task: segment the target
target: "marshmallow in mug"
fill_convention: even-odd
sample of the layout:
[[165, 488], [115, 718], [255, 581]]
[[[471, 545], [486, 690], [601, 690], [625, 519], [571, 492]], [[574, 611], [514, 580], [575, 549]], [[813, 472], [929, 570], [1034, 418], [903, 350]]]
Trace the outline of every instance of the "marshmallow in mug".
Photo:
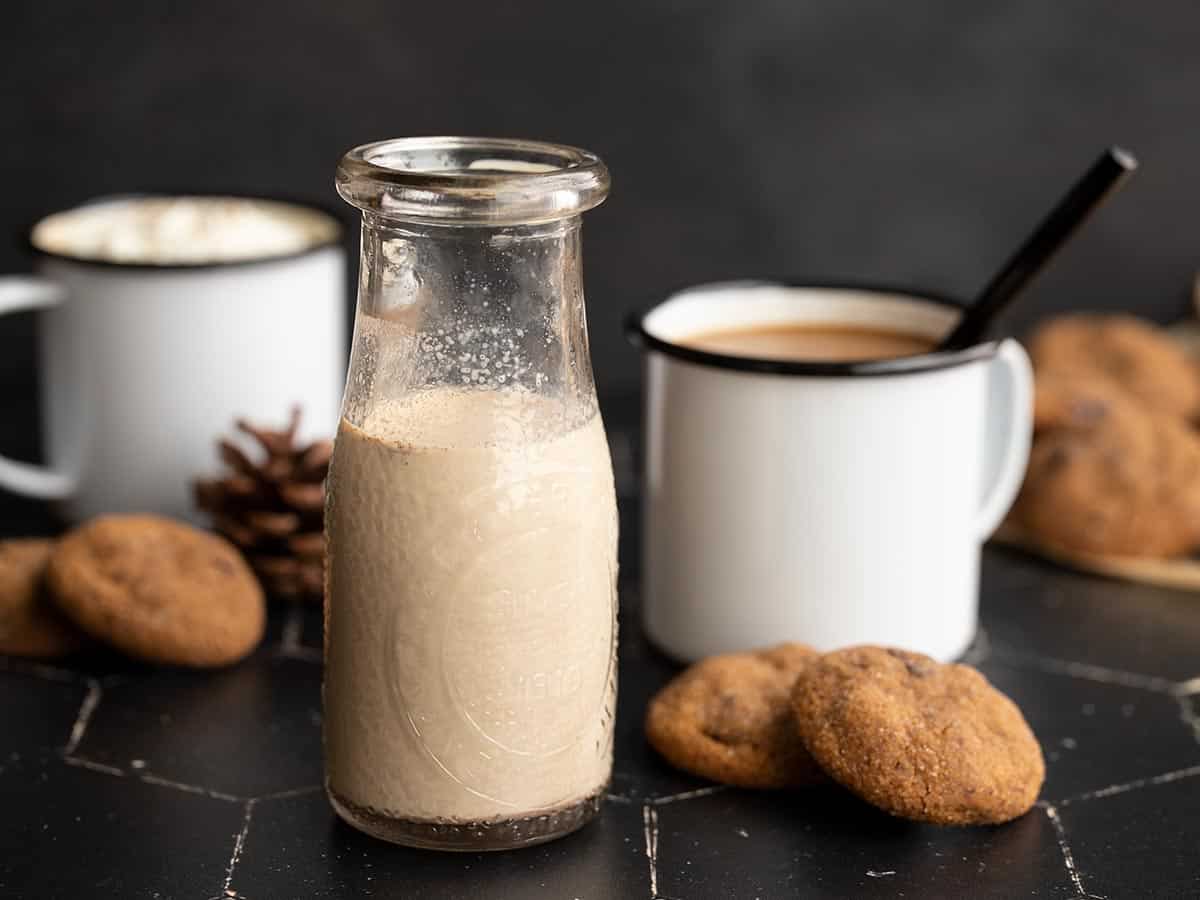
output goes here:
[[91, 204], [54, 214], [40, 221], [31, 232], [31, 243], [44, 252], [78, 259], [155, 265], [202, 264], [249, 260], [292, 254], [336, 238], [340, 227], [326, 214], [293, 204], [247, 198], [211, 196], [184, 196], [180, 197], [146, 197]]
[[245, 198], [141, 196], [105, 199], [50, 216], [34, 227], [29, 239], [37, 251], [36, 276], [0, 276], [0, 313], [42, 309], [39, 331], [44, 467], [0, 458], [0, 488], [56, 501], [66, 519], [78, 520], [106, 512], [144, 511], [195, 519], [189, 484], [195, 477], [213, 474], [220, 467], [213, 442], [239, 417], [282, 424], [294, 404], [304, 408], [301, 440], [331, 435], [337, 422], [345, 369], [345, 262], [337, 220], [318, 210], [294, 204]]

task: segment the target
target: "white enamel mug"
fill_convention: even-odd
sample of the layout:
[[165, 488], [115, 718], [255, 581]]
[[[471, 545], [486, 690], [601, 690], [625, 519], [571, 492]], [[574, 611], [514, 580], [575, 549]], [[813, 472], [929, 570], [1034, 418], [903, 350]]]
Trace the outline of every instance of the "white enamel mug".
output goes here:
[[825, 650], [864, 642], [910, 648], [944, 661], [959, 657], [976, 635], [981, 545], [1005, 516], [1022, 482], [1031, 442], [1033, 381], [1028, 356], [1013, 339], [981, 344], [963, 351], [865, 363], [809, 363], [758, 360], [688, 349], [678, 341], [704, 331], [789, 323], [862, 326], [940, 337], [956, 322], [961, 308], [946, 299], [875, 289], [730, 283], [699, 287], [676, 294], [630, 323], [631, 337], [645, 349], [645, 462], [643, 504], [643, 612], [647, 633], [662, 650], [683, 661], [793, 640]]
[[219, 470], [215, 439], [229, 432], [236, 416], [283, 427], [293, 404], [303, 408], [302, 438], [333, 434], [336, 429], [346, 364], [344, 252], [336, 236], [298, 253], [280, 257], [197, 265], [151, 265], [87, 261], [36, 251], [36, 276], [0, 276], [0, 313], [40, 309], [39, 350], [44, 467], [0, 457], [0, 487], [25, 495], [58, 501], [63, 518], [76, 521], [105, 512], [144, 511], [194, 519], [190, 482]]

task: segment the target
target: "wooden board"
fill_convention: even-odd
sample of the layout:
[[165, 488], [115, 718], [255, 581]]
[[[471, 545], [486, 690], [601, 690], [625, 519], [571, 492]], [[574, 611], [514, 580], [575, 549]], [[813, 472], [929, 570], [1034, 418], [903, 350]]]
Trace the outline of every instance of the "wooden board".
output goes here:
[[1152, 585], [1200, 592], [1200, 560], [1188, 557], [1171, 559], [1100, 555], [1077, 551], [1046, 544], [1010, 522], [1005, 522], [992, 538], [994, 542], [1028, 551], [1062, 565], [1087, 573]]

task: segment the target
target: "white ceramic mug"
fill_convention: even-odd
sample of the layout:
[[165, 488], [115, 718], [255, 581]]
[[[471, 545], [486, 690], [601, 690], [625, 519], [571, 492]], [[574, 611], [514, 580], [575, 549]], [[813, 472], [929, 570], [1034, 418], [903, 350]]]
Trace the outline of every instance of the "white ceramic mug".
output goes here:
[[1032, 432], [1032, 373], [1027, 355], [1015, 340], [981, 344], [966, 351], [863, 363], [773, 362], [709, 353], [678, 345], [681, 339], [705, 331], [770, 324], [856, 325], [940, 337], [956, 322], [960, 307], [944, 299], [886, 290], [729, 283], [683, 291], [631, 322], [631, 336], [645, 348], [644, 617], [648, 634], [665, 652], [684, 661], [796, 639], [823, 650], [862, 642], [905, 647], [946, 661], [961, 655], [976, 634], [980, 546], [1004, 517], [1022, 483]]
[[219, 471], [215, 439], [230, 432], [235, 416], [283, 427], [293, 404], [303, 407], [302, 437], [332, 434], [336, 429], [346, 364], [344, 251], [335, 237], [288, 256], [209, 264], [157, 265], [88, 261], [36, 251], [36, 276], [0, 276], [0, 313], [43, 309], [39, 330], [41, 399], [45, 468], [0, 457], [0, 487], [25, 495], [59, 501], [64, 518], [77, 521], [104, 512], [147, 511], [194, 519], [190, 480]]

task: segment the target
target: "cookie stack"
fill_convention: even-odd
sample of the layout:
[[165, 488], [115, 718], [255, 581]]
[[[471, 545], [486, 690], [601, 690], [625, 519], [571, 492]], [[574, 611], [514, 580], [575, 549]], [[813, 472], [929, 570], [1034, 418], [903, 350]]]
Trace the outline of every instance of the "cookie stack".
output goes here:
[[1099, 556], [1168, 558], [1190, 554], [1200, 547], [1200, 437], [1194, 427], [1200, 412], [1200, 370], [1173, 339], [1151, 324], [1129, 316], [1073, 315], [1050, 320], [1033, 335], [1028, 345], [1036, 371], [1035, 438], [1025, 483], [1009, 520], [1046, 549]]
[[39, 658], [64, 656], [91, 640], [104, 642], [141, 661], [207, 668], [226, 665], [245, 657], [260, 641], [265, 627], [265, 600], [257, 580], [238, 551], [224, 539], [173, 520], [149, 515], [101, 516], [73, 530], [56, 542], [47, 540], [15, 540], [0, 542], [0, 652]]
[[800, 644], [786, 644], [764, 650], [709, 658], [687, 669], [653, 698], [645, 715], [647, 739], [669, 763], [693, 774], [732, 785], [759, 788], [788, 788], [834, 782], [887, 813], [914, 821], [945, 825], [996, 825], [1021, 816], [1034, 805], [1046, 772], [1040, 746], [1018, 708], [970, 666], [940, 664], [921, 654], [873, 646], [854, 647], [822, 655]]

